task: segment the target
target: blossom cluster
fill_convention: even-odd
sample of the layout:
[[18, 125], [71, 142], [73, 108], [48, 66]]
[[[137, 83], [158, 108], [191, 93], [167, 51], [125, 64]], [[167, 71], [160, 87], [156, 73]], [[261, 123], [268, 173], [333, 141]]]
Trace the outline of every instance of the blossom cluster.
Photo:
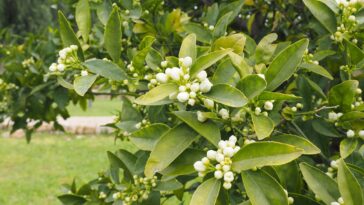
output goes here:
[[64, 48], [63, 49], [59, 51], [59, 56], [57, 60], [57, 63], [52, 63], [48, 70], [51, 72], [62, 72], [69, 67], [79, 63], [80, 62], [77, 55], [78, 46], [76, 45], [71, 45], [71, 46]]
[[345, 38], [352, 39], [352, 42], [356, 44], [357, 43], [357, 39], [355, 37], [355, 32], [357, 28], [358, 23], [356, 18], [354, 14], [359, 10], [355, 6], [360, 2], [357, 0], [336, 0], [341, 12], [340, 15], [341, 21], [340, 25], [337, 26], [337, 30], [331, 37], [331, 39], [336, 40], [334, 41], [340, 42]]
[[339, 196], [338, 201], [334, 202], [331, 202], [330, 205], [344, 205], [345, 204], [343, 199], [344, 198], [340, 197]]
[[232, 183], [234, 179], [234, 174], [232, 170], [231, 171], [232, 158], [240, 149], [240, 147], [236, 145], [237, 139], [233, 134], [228, 140], [221, 140], [218, 144], [218, 151], [212, 150], [207, 151], [207, 156], [198, 161], [194, 163], [194, 167], [196, 171], [198, 171], [199, 176], [203, 177], [209, 172], [214, 171], [214, 177], [217, 179], [224, 179], [223, 187], [226, 189], [230, 189], [232, 187]]

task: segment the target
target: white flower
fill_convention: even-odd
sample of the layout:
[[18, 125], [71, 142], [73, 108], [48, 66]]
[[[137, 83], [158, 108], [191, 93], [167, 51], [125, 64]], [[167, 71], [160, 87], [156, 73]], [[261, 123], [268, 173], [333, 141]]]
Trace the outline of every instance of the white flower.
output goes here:
[[212, 160], [215, 160], [216, 158], [216, 156], [217, 152], [213, 150], [209, 150], [207, 153], [207, 157]]
[[214, 107], [214, 101], [210, 99], [206, 99], [208, 98], [204, 99], [204, 101], [203, 102], [205, 107], [209, 109], [213, 109]]
[[348, 130], [346, 133], [347, 137], [350, 138], [354, 137], [355, 136], [355, 132], [352, 130]]
[[219, 162], [223, 161], [225, 158], [223, 154], [219, 153], [217, 153], [216, 156], [216, 161]]
[[87, 76], [88, 75], [88, 71], [86, 70], [82, 70], [81, 72], [81, 76]]
[[198, 161], [194, 163], [194, 167], [196, 171], [202, 172], [206, 171], [206, 168], [202, 161]]
[[223, 118], [221, 119], [225, 119], [225, 120], [229, 118], [229, 111], [226, 109], [222, 108], [221, 110], [220, 108], [219, 115]]
[[189, 97], [189, 94], [186, 92], [180, 92], [179, 94], [178, 92], [177, 99], [177, 100], [181, 102], [185, 102], [188, 101]]
[[193, 83], [190, 87], [190, 90], [194, 92], [198, 92], [199, 90], [199, 86], [201, 86], [197, 83]]
[[203, 70], [204, 71], [200, 71], [197, 75], [196, 77], [201, 81], [201, 82], [207, 78], [207, 72]]
[[231, 182], [235, 179], [234, 178], [233, 172], [229, 171], [225, 173], [224, 176], [224, 181], [227, 182]]
[[264, 105], [264, 109], [267, 110], [272, 110], [273, 108], [273, 103], [270, 101], [266, 101]]
[[58, 64], [57, 67], [58, 71], [62, 72], [63, 70], [64, 72], [65, 66], [64, 64], [63, 64]]
[[49, 68], [50, 71], [53, 72], [57, 70], [57, 64], [56, 63], [52, 63], [50, 67]]
[[179, 86], [179, 91], [182, 92], [186, 91], [186, 87], [182, 85], [183, 86]]
[[263, 74], [256, 74], [263, 79], [265, 79], [265, 75]]
[[184, 58], [183, 57], [182, 62], [183, 66], [188, 67], [190, 67], [192, 64], [192, 58], [188, 56]]
[[189, 93], [190, 98], [195, 98], [196, 97], [196, 93], [192, 91]]
[[166, 74], [174, 80], [176, 81], [180, 80], [181, 74], [181, 70], [179, 68], [175, 67], [171, 69], [170, 69], [168, 73], [167, 74], [167, 70], [166, 69]]
[[219, 141], [218, 145], [221, 150], [222, 148], [222, 150], [226, 148], [227, 146], [227, 145], [226, 141], [222, 140], [220, 141]]
[[228, 165], [224, 165], [222, 168], [223, 171], [226, 172], [230, 171], [230, 168], [232, 168]]
[[358, 134], [360, 136], [358, 137], [364, 138], [364, 130], [360, 130]]
[[162, 83], [166, 83], [168, 80], [168, 78], [166, 74], [164, 73], [158, 73], [157, 75], [156, 73], [156, 78], [158, 82]]
[[233, 185], [229, 182], [225, 182], [224, 181], [223, 186], [225, 189], [230, 189], [232, 186]]
[[235, 144], [237, 141], [237, 140], [236, 136], [232, 135], [229, 137], [229, 141], [233, 143], [234, 143], [234, 146]]
[[188, 103], [189, 105], [194, 106], [196, 101], [194, 100], [196, 99], [188, 99]]
[[220, 179], [224, 176], [223, 175], [222, 171], [218, 170], [214, 172], [214, 176], [216, 179]]
[[255, 109], [255, 114], [258, 115], [261, 113], [261, 108], [257, 107]]
[[207, 79], [206, 79], [202, 81], [200, 85], [200, 91], [204, 93], [206, 93], [210, 91], [212, 86], [214, 85]]
[[232, 157], [234, 154], [234, 149], [231, 147], [225, 147], [223, 150], [223, 154], [228, 157]]
[[203, 157], [205, 158], [202, 158], [202, 162], [206, 165], [208, 165], [210, 162], [208, 158], [207, 157]]
[[162, 61], [161, 63], [161, 67], [165, 68], [166, 66], [167, 68], [168, 62], [166, 61]]
[[59, 56], [61, 59], [65, 59], [67, 57], [67, 53], [66, 50], [63, 49], [59, 51]]
[[328, 115], [329, 120], [331, 121], [335, 121], [339, 118], [338, 117], [337, 113], [333, 112], [330, 112]]
[[190, 75], [189, 74], [185, 74], [183, 77], [184, 80], [189, 80], [190, 79]]

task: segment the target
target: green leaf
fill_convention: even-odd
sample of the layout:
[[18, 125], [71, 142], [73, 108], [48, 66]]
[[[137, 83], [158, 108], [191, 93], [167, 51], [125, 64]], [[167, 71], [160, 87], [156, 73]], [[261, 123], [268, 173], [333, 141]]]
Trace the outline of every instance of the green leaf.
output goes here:
[[228, 54], [232, 50], [229, 49], [225, 50], [215, 51], [208, 54], [202, 56], [198, 58], [191, 68], [190, 73], [192, 77], [198, 74], [199, 72], [208, 68], [220, 60]]
[[127, 79], [128, 79], [128, 77], [124, 70], [114, 63], [108, 61], [97, 59], [90, 59], [92, 60], [88, 60], [82, 64], [86, 67], [92, 72], [111, 80], [117, 81], [121, 81]]
[[352, 121], [362, 119], [364, 119], [364, 112], [354, 111], [350, 111], [352, 112], [348, 112], [341, 116], [339, 119], [341, 122], [348, 121]]
[[192, 128], [198, 133], [205, 138], [210, 142], [217, 147], [218, 143], [221, 139], [220, 130], [218, 126], [212, 121], [210, 120], [203, 122], [198, 121], [197, 116], [197, 114], [193, 112], [181, 111], [177, 111], [172, 113], [177, 116], [177, 117], [188, 125]]
[[294, 94], [287, 94], [276, 92], [263, 91], [258, 97], [258, 100], [264, 101], [269, 100], [286, 100], [293, 101], [300, 100], [301, 98], [301, 97], [293, 95]]
[[192, 62], [194, 63], [196, 59], [197, 52], [196, 45], [196, 35], [193, 33], [185, 37], [183, 41], [182, 42], [181, 47], [179, 53], [179, 58], [183, 58], [187, 56], [191, 57], [192, 58]]
[[347, 111], [351, 110], [351, 106], [355, 100], [356, 92], [357, 87], [358, 89], [359, 82], [355, 80], [347, 80], [331, 88], [328, 94], [328, 98], [330, 106], [331, 105], [339, 105], [343, 111]]
[[145, 36], [139, 46], [140, 51], [137, 52], [133, 58], [132, 63], [135, 68], [140, 70], [144, 68], [146, 58], [149, 52], [152, 48], [152, 45], [155, 40], [155, 38], [151, 36]]
[[221, 185], [221, 181], [217, 179], [213, 178], [211, 178], [201, 184], [196, 190], [193, 194], [192, 198], [190, 202], [190, 205], [213, 205], [215, 204], [220, 191]]
[[318, 86], [315, 82], [304, 76], [303, 78], [311, 88], [315, 91], [322, 97], [325, 99], [327, 98], [325, 94], [319, 85]]
[[306, 69], [309, 71], [317, 74], [327, 78], [331, 80], [333, 80], [334, 79], [332, 75], [324, 68], [322, 66], [311, 63], [302, 63], [299, 67]]
[[140, 149], [149, 151], [153, 150], [154, 147], [162, 135], [167, 132], [169, 129], [168, 125], [163, 124], [153, 124], [149, 126], [138, 130], [132, 133], [129, 139], [133, 143]]
[[230, 22], [230, 16], [231, 16], [233, 12], [228, 12], [220, 18], [219, 19], [215, 26], [214, 31], [213, 29], [212, 36], [215, 38], [217, 38], [221, 36], [224, 36], [227, 29], [227, 27]]
[[112, 5], [110, 1], [111, 0], [104, 0], [102, 3], [97, 6], [97, 11], [96, 9], [97, 15], [97, 16], [102, 24], [105, 25], [106, 25], [109, 18], [110, 14], [112, 10]]
[[218, 84], [213, 86], [209, 92], [203, 95], [219, 103], [232, 107], [242, 107], [248, 103], [248, 99], [246, 98], [242, 92], [228, 84]]
[[86, 42], [88, 41], [88, 37], [91, 30], [91, 15], [90, 8], [88, 0], [79, 0], [76, 6], [75, 16], [78, 27], [81, 32], [83, 40]]
[[212, 49], [213, 51], [218, 50], [223, 50], [229, 48], [233, 49], [233, 52], [237, 54], [241, 54], [243, 52], [245, 44], [246, 38], [244, 34], [231, 34], [233, 35], [225, 36], [221, 37], [214, 42], [212, 46]]
[[159, 172], [163, 175], [162, 181], [163, 180], [168, 180], [177, 176], [186, 175], [191, 174], [196, 172], [196, 171], [193, 166], [193, 165], [196, 161], [201, 160], [202, 157], [206, 156], [206, 152], [200, 150], [194, 149], [187, 149], [179, 156], [166, 168]]
[[251, 117], [253, 122], [253, 126], [258, 139], [261, 140], [270, 136], [270, 135], [274, 129], [274, 124], [273, 120], [266, 116], [262, 115], [256, 115], [253, 113], [252, 112]]
[[244, 95], [250, 99], [252, 99], [261, 94], [265, 89], [267, 84], [265, 80], [259, 76], [257, 75], [248, 75], [237, 83], [236, 88], [237, 88], [244, 93]]
[[318, 154], [321, 152], [320, 149], [308, 140], [302, 137], [296, 135], [286, 134], [281, 134], [283, 135], [273, 136], [270, 139], [270, 140], [283, 143], [289, 144], [293, 146], [297, 147], [303, 150], [304, 152], [303, 154], [311, 155]]
[[169, 95], [174, 93], [178, 91], [178, 85], [174, 83], [169, 83], [167, 84], [162, 84], [159, 86], [152, 89], [145, 94], [137, 98], [134, 102], [141, 105], [158, 105], [165, 104], [163, 100], [169, 96]]
[[286, 48], [277, 55], [273, 60], [265, 74], [267, 83], [267, 90], [273, 91], [292, 76], [296, 70], [297, 66], [300, 64], [303, 55], [308, 45], [308, 39], [303, 39], [294, 43]]
[[351, 42], [345, 39], [344, 41], [345, 41], [347, 53], [350, 57], [350, 60], [352, 64], [356, 65], [360, 63], [363, 59], [364, 58], [364, 54], [363, 50]]
[[86, 76], [80, 76], [76, 77], [73, 83], [73, 87], [76, 93], [81, 96], [85, 96], [84, 95], [91, 87], [96, 80], [98, 76], [99, 75], [92, 75], [90, 74]]
[[241, 173], [244, 186], [250, 201], [252, 205], [288, 205], [288, 199], [286, 195], [282, 186], [272, 177], [263, 171], [259, 170], [255, 171], [244, 171]]
[[211, 39], [212, 41], [212, 37], [211, 33], [199, 24], [190, 22], [190, 23], [185, 24], [183, 27], [188, 33], [195, 33], [198, 41], [205, 43], [210, 43]]
[[232, 168], [234, 171], [238, 172], [264, 166], [269, 166], [280, 165], [285, 164], [297, 158], [303, 154], [303, 150], [290, 145], [276, 142], [255, 142], [257, 143], [252, 143], [245, 146], [241, 148], [241, 150], [236, 153], [232, 160], [233, 161]]
[[330, 204], [331, 202], [335, 202], [340, 196], [339, 190], [337, 185], [335, 181], [320, 170], [319, 169], [307, 164], [308, 163], [300, 163], [300, 168], [303, 175], [304, 179], [308, 185], [309, 188], [323, 201], [327, 204]]
[[342, 158], [338, 164], [337, 182], [338, 180], [339, 189], [345, 203], [345, 204], [352, 205], [362, 205], [364, 201], [363, 196], [363, 192], [361, 187], [358, 181], [350, 170], [345, 163], [343, 159]]
[[157, 172], [161, 171], [167, 167], [186, 149], [190, 146], [192, 142], [198, 138], [198, 134], [188, 126], [185, 124], [181, 124], [171, 129], [163, 135], [154, 147], [146, 164], [144, 173], [147, 177], [151, 177]]
[[143, 120], [143, 118], [139, 111], [134, 107], [133, 106], [132, 102], [126, 97], [125, 96], [121, 98], [122, 104], [121, 110], [120, 113], [120, 120], [123, 121], [137, 121], [139, 122]]
[[336, 31], [336, 29], [337, 25], [335, 13], [328, 7], [323, 2], [316, 0], [305, 0], [303, 1], [306, 6], [311, 12], [316, 19], [323, 25], [325, 29], [331, 33], [337, 32]]
[[[133, 178], [133, 166], [129, 166], [129, 165], [133, 165], [134, 162], [135, 164], [136, 159], [133, 155], [126, 151], [120, 149], [119, 154], [113, 154], [112, 152], [108, 151], [107, 152], [108, 158], [112, 167], [119, 168], [123, 170], [124, 176], [127, 181], [131, 181]], [[119, 157], [120, 155], [122, 158], [122, 159]]]
[[243, 78], [252, 73], [253, 70], [251, 66], [248, 65], [243, 57], [235, 53], [231, 52], [230, 51], [229, 56], [234, 67], [239, 74], [241, 78]]
[[56, 197], [65, 205], [81, 205], [87, 202], [88, 201], [84, 198], [80, 196], [71, 194], [66, 194]]
[[232, 64], [229, 58], [226, 60], [222, 61], [214, 72], [212, 79], [212, 83], [215, 84], [219, 84], [223, 83], [233, 85], [233, 87], [236, 83], [235, 82], [240, 79], [240, 77], [235, 68]]
[[60, 34], [64, 48], [72, 45], [77, 45], [78, 47], [78, 56], [83, 62], [84, 58], [82, 50], [80, 43], [73, 30], [70, 24], [64, 15], [61, 11], [58, 11], [58, 19], [60, 27]]
[[119, 14], [119, 8], [116, 6], [114, 6], [105, 27], [104, 36], [104, 45], [108, 53], [112, 59], [115, 63], [118, 63], [120, 58], [121, 53], [122, 41], [121, 43], [122, 35], [121, 24]]
[[183, 188], [183, 184], [181, 184], [178, 180], [174, 179], [170, 179], [172, 180], [164, 181], [160, 181], [154, 189], [153, 187], [153, 190], [160, 191], [172, 191]]
[[261, 41], [258, 44], [255, 51], [255, 60], [257, 64], [262, 63], [268, 63], [272, 57], [276, 49], [277, 45], [272, 43], [277, 40], [278, 36], [277, 34], [273, 33], [272, 33], [263, 37]]
[[355, 152], [356, 146], [357, 148], [358, 143], [357, 139], [345, 138], [340, 143], [340, 156], [344, 159], [350, 155], [354, 150]]
[[58, 84], [59, 84], [65, 88], [73, 90], [74, 88], [72, 84], [68, 82], [60, 76], [57, 76], [57, 80]]

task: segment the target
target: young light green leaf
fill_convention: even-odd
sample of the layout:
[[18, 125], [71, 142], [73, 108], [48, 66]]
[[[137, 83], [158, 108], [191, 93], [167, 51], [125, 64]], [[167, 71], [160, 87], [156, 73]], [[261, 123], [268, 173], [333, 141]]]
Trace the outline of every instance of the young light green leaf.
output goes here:
[[215, 51], [200, 57], [199, 57], [193, 65], [190, 71], [190, 73], [192, 77], [198, 74], [199, 72], [208, 68], [220, 60], [228, 54], [232, 50], [229, 49], [225, 50]]
[[358, 140], [357, 139], [345, 138], [340, 143], [340, 156], [344, 159], [350, 155], [356, 148], [358, 144]]
[[269, 166], [280, 165], [285, 164], [297, 158], [303, 154], [303, 150], [295, 147], [291, 145], [275, 142], [255, 142], [257, 143], [252, 143], [245, 146], [241, 148], [241, 150], [236, 153], [232, 160], [233, 161], [232, 168], [234, 171], [238, 172], [264, 166]]
[[120, 58], [122, 43], [121, 45], [122, 34], [120, 18], [119, 13], [119, 8], [116, 6], [114, 6], [105, 27], [104, 36], [104, 45], [108, 53], [112, 59], [115, 63], [118, 63]]
[[146, 164], [144, 173], [148, 177], [152, 177], [156, 173], [163, 170], [167, 167], [186, 149], [190, 146], [192, 142], [198, 138], [198, 134], [195, 131], [185, 124], [181, 124], [171, 129], [163, 135], [154, 147]]
[[323, 201], [327, 204], [331, 204], [331, 202], [335, 202], [340, 196], [339, 190], [336, 182], [320, 170], [319, 169], [307, 164], [308, 163], [300, 163], [300, 168], [303, 175], [304, 179], [308, 185], [309, 188]]
[[88, 37], [91, 30], [91, 14], [90, 10], [89, 1], [87, 0], [79, 0], [77, 4], [76, 5], [76, 9], [75, 14], [76, 22], [81, 33], [83, 39], [86, 43], [88, 41]]
[[317, 154], [321, 152], [320, 149], [308, 140], [302, 137], [296, 135], [286, 134], [281, 134], [283, 135], [279, 135], [270, 137], [270, 140], [283, 143], [289, 144], [293, 146], [297, 147], [303, 150], [305, 152], [302, 154], [312, 155]]
[[305, 0], [303, 1], [306, 6], [311, 12], [316, 19], [320, 22], [325, 29], [331, 33], [334, 33], [336, 30], [337, 25], [335, 13], [326, 5], [322, 2], [318, 0]]
[[307, 48], [308, 44], [308, 39], [303, 39], [294, 43], [286, 48], [277, 55], [273, 60], [265, 74], [267, 83], [267, 90], [273, 91], [292, 76], [296, 70], [297, 67], [300, 63], [302, 59], [304, 53]]
[[183, 58], [187, 56], [191, 57], [192, 58], [192, 62], [194, 63], [196, 59], [197, 52], [196, 45], [196, 35], [193, 33], [185, 37], [183, 41], [182, 42], [181, 47], [179, 53], [179, 58]]
[[248, 99], [246, 98], [242, 92], [228, 84], [218, 84], [213, 86], [209, 92], [203, 95], [215, 101], [231, 107], [242, 107], [248, 103]]
[[117, 81], [121, 81], [127, 79], [128, 79], [128, 77], [124, 70], [114, 63], [108, 61], [97, 59], [90, 59], [92, 60], [88, 60], [82, 64], [85, 66], [92, 72], [111, 80]]
[[358, 89], [359, 82], [355, 80], [347, 80], [331, 88], [328, 94], [328, 98], [330, 106], [331, 105], [339, 105], [343, 111], [347, 111], [351, 110], [351, 106], [355, 100], [356, 92], [357, 87]]
[[250, 201], [252, 205], [288, 205], [288, 199], [286, 195], [282, 186], [272, 177], [260, 169], [256, 171], [244, 171], [241, 173], [244, 186]]
[[355, 177], [354, 175], [347, 166], [343, 159], [342, 158], [338, 164], [338, 170], [337, 179], [340, 193], [344, 200], [345, 204], [352, 205], [362, 205], [364, 201], [362, 188], [361, 187], [358, 181]]
[[261, 94], [265, 89], [267, 84], [265, 80], [259, 76], [257, 75], [248, 75], [237, 83], [236, 88], [237, 88], [244, 93], [244, 95], [250, 99], [252, 99]]
[[235, 86], [236, 83], [234, 83], [240, 79], [240, 77], [238, 73], [237, 73], [235, 68], [232, 64], [230, 59], [226, 59], [220, 63], [219, 64], [217, 68], [214, 72], [212, 79], [212, 83], [215, 84], [229, 84], [233, 86]]
[[252, 73], [253, 69], [252, 67], [248, 65], [243, 57], [235, 53], [231, 52], [230, 51], [229, 56], [234, 67], [239, 74], [241, 79]]
[[301, 97], [293, 95], [294, 94], [287, 94], [276, 92], [263, 91], [258, 97], [258, 100], [266, 101], [267, 100], [282, 100], [293, 101], [300, 100], [301, 98]]
[[277, 40], [278, 36], [276, 33], [272, 33], [263, 37], [256, 47], [255, 52], [255, 60], [257, 64], [262, 63], [268, 63], [272, 57], [277, 47], [277, 45], [272, 43]]
[[274, 124], [273, 120], [266, 116], [262, 115], [256, 115], [253, 113], [252, 112], [251, 117], [253, 122], [254, 130], [256, 134], [258, 139], [261, 140], [270, 136], [270, 135], [274, 129]]
[[59, 84], [65, 88], [73, 90], [71, 89], [75, 89], [74, 88], [72, 84], [68, 82], [60, 76], [58, 76], [57, 79], [58, 84]]
[[220, 191], [221, 185], [221, 181], [215, 178], [211, 178], [201, 184], [196, 190], [193, 194], [192, 198], [190, 202], [190, 205], [213, 205], [215, 204]]
[[327, 78], [331, 80], [333, 80], [333, 76], [324, 68], [322, 66], [311, 63], [302, 63], [299, 67], [306, 69], [309, 71], [317, 74]]
[[193, 112], [181, 111], [177, 111], [172, 113], [177, 116], [177, 117], [188, 125], [192, 128], [198, 133], [205, 138], [210, 142], [217, 147], [218, 143], [221, 139], [220, 131], [219, 128], [213, 121], [209, 120], [205, 122], [199, 122], [197, 118], [197, 114]]
[[165, 104], [163, 100], [169, 96], [169, 95], [177, 92], [178, 90], [178, 85], [174, 83], [170, 83], [166, 84], [162, 84], [152, 89], [145, 94], [137, 98], [134, 102], [141, 105], [152, 105]]
[[60, 34], [64, 48], [65, 47], [72, 45], [77, 45], [78, 47], [78, 56], [83, 62], [84, 58], [83, 53], [80, 43], [73, 30], [70, 24], [64, 15], [61, 11], [58, 11], [58, 17], [60, 28]]
[[96, 80], [98, 76], [99, 75], [92, 75], [90, 74], [86, 76], [80, 76], [76, 77], [73, 83], [73, 87], [76, 93], [81, 96], [84, 96], [85, 92], [86, 93]]
[[167, 132], [170, 128], [166, 125], [164, 124], [160, 124], [156, 123], [158, 124], [153, 124], [147, 127], [138, 130], [134, 132], [130, 135], [130, 141], [136, 145], [139, 149], [143, 150], [152, 151], [154, 147], [162, 135]]
[[240, 55], [243, 52], [245, 44], [246, 39], [245, 35], [240, 33], [241, 34], [234, 34], [227, 36], [225, 36], [221, 37], [214, 42], [212, 48], [213, 51], [219, 50], [223, 50], [229, 48], [233, 49], [233, 52]]

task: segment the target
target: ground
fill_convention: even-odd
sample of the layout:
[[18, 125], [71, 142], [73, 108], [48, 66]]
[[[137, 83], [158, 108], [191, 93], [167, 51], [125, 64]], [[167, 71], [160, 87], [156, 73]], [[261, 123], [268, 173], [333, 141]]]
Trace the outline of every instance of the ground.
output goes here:
[[113, 136], [71, 136], [64, 134], [34, 134], [31, 144], [26, 144], [25, 139], [5, 138], [0, 137], [0, 205], [47, 205], [60, 204], [56, 198], [57, 194], [61, 193], [62, 188], [61, 184], [67, 183], [71, 183], [75, 176], [78, 180], [87, 181], [96, 178], [98, 172], [108, 167], [108, 162], [106, 152], [108, 150], [116, 150], [122, 148], [133, 150], [132, 145], [127, 143], [118, 141], [114, 144]]

